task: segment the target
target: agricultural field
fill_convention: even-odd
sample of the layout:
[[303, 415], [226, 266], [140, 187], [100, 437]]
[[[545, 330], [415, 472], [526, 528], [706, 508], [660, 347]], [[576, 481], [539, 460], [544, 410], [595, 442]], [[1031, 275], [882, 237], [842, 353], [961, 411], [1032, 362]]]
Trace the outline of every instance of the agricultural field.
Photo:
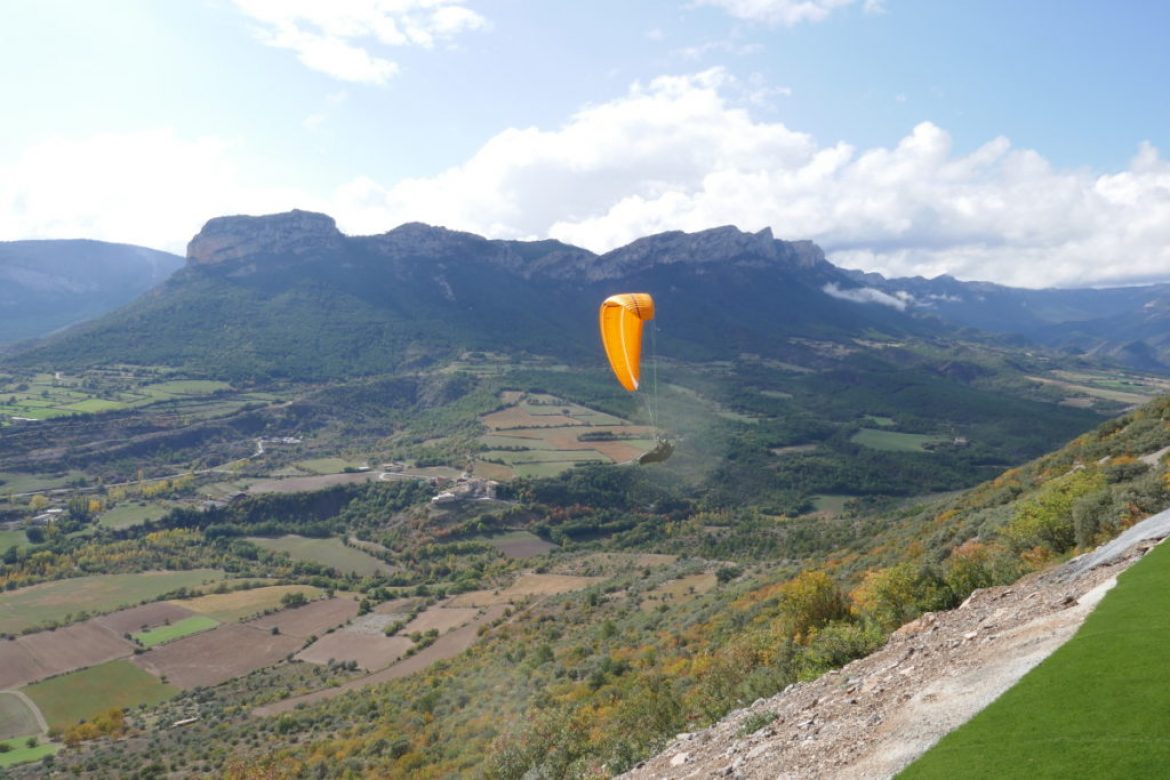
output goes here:
[[480, 418], [487, 431], [479, 440], [484, 450], [478, 454], [475, 470], [478, 475], [496, 479], [509, 479], [515, 476], [554, 476], [579, 463], [619, 463], [632, 461], [655, 445], [653, 429], [629, 424], [619, 418], [545, 394], [510, 391], [499, 396], [508, 406]]
[[13, 687], [130, 655], [135, 647], [123, 637], [92, 620], [58, 629], [38, 632], [0, 643], [0, 688]]
[[12, 547], [23, 547], [29, 544], [27, 537], [24, 530], [13, 530], [11, 531], [0, 531], [0, 550], [6, 550]]
[[50, 728], [65, 729], [83, 720], [88, 720], [109, 709], [154, 704], [170, 698], [178, 692], [176, 688], [124, 660], [115, 660], [104, 664], [63, 675], [28, 686], [22, 690], [39, 708]]
[[1076, 634], [983, 711], [944, 738], [898, 777], [915, 778], [971, 778], [1016, 776], [1061, 777], [1163, 777], [1170, 763], [1170, 744], [1165, 735], [1165, 715], [1170, 706], [1170, 669], [1164, 659], [1170, 632], [1165, 617], [1170, 607], [1170, 544], [1163, 543], [1118, 577], [1118, 583], [1089, 615]]
[[0, 494], [18, 496], [31, 493], [65, 488], [81, 480], [86, 479], [86, 475], [82, 472], [77, 470], [70, 470], [64, 473], [42, 474], [36, 474], [9, 472], [0, 472]]
[[36, 713], [24, 698], [12, 691], [0, 691], [0, 740], [6, 740], [16, 737], [24, 737], [41, 733], [42, 729]]
[[556, 547], [553, 543], [544, 540], [529, 531], [518, 530], [481, 538], [486, 542], [494, 547], [509, 558], [523, 559], [541, 555]]
[[205, 615], [194, 615], [170, 624], [160, 626], [135, 633], [132, 638], [139, 644], [146, 648], [152, 647], [215, 628], [219, 625], [218, 621]]
[[43, 739], [38, 739], [37, 744], [31, 747], [27, 746], [27, 738], [23, 737], [0, 741], [9, 746], [9, 750], [5, 752], [0, 752], [0, 769], [37, 761], [54, 754], [61, 749], [61, 745], [57, 743], [50, 743]]
[[347, 628], [325, 635], [295, 656], [297, 660], [323, 665], [333, 662], [355, 662], [363, 671], [372, 672], [386, 668], [403, 657], [415, 643], [406, 636], [387, 637], [379, 632], [374, 634], [353, 630]]
[[213, 686], [276, 663], [303, 645], [303, 639], [272, 632], [258, 627], [232, 623], [159, 646], [133, 658], [133, 664], [159, 678], [183, 690], [199, 686]]
[[265, 615], [255, 619], [246, 624], [270, 631], [275, 628], [279, 633], [304, 639], [311, 636], [320, 635], [356, 617], [359, 609], [358, 603], [352, 598], [344, 597], [314, 601], [299, 607], [283, 609], [270, 615]]
[[377, 478], [377, 472], [371, 470], [367, 472], [318, 475], [263, 479], [232, 483], [225, 495], [221, 490], [219, 497], [232, 494], [241, 490], [253, 495], [267, 493], [287, 493], [320, 490], [337, 485], [348, 484], [360, 484]]
[[815, 495], [811, 497], [814, 508], [813, 512], [829, 515], [838, 515], [844, 513], [847, 502], [856, 498], [855, 496], [845, 495], [828, 494], [824, 495]]
[[16, 633], [52, 622], [65, 622], [68, 617], [84, 612], [104, 613], [148, 601], [180, 588], [195, 588], [224, 579], [224, 571], [208, 569], [197, 569], [186, 571], [161, 571], [91, 576], [58, 580], [0, 594], [0, 633]]
[[0, 425], [25, 420], [41, 420], [73, 414], [88, 414], [141, 407], [160, 402], [197, 399], [232, 390], [231, 386], [222, 382], [207, 380], [183, 380], [155, 381], [163, 372], [148, 372], [144, 375], [104, 371], [94, 371], [78, 376], [45, 373], [25, 378], [7, 378], [0, 386]]
[[452, 658], [473, 646], [478, 639], [480, 626], [487, 625], [505, 614], [505, 606], [497, 605], [486, 610], [469, 624], [441, 636], [432, 644], [408, 658], [404, 658], [381, 670], [342, 685], [287, 699], [272, 704], [261, 706], [252, 712], [257, 716], [267, 716], [288, 712], [310, 703], [331, 699], [348, 692], [391, 680], [404, 678], [424, 670], [437, 661]]
[[294, 560], [310, 562], [333, 568], [344, 574], [352, 572], [364, 576], [372, 576], [382, 574], [390, 574], [393, 570], [389, 564], [359, 549], [347, 546], [338, 538], [317, 539], [294, 535], [287, 535], [277, 538], [247, 537], [247, 540], [266, 550], [286, 554]]
[[1038, 383], [1057, 387], [1070, 393], [1063, 403], [1067, 405], [1092, 407], [1104, 402], [1134, 406], [1144, 403], [1159, 395], [1170, 391], [1170, 380], [1148, 376], [1120, 372], [1116, 373], [1099, 371], [1073, 371], [1057, 370], [1046, 376], [1029, 376], [1028, 379]]
[[107, 628], [120, 636], [179, 621], [191, 616], [196, 613], [170, 602], [153, 602], [128, 609], [122, 610], [94, 619], [94, 622]]
[[867, 428], [863, 428], [850, 439], [855, 443], [876, 450], [895, 452], [925, 452], [932, 446], [949, 443], [953, 441], [952, 437], [934, 435], [903, 433], [886, 430]]
[[344, 473], [346, 469], [355, 469], [370, 468], [365, 461], [357, 461], [336, 457], [331, 458], [319, 458], [295, 462], [293, 466], [301, 471], [312, 474], [323, 475]]
[[123, 502], [99, 515], [98, 522], [101, 526], [114, 529], [124, 529], [159, 519], [178, 504], [174, 502], [157, 501], [149, 503]]
[[402, 629], [400, 633], [407, 635], [417, 632], [424, 633], [430, 630], [435, 630], [442, 634], [466, 624], [479, 614], [479, 609], [468, 607], [453, 607], [433, 606], [424, 611]]
[[254, 588], [225, 593], [216, 593], [169, 603], [225, 623], [247, 619], [268, 611], [275, 611], [282, 607], [281, 599], [291, 593], [300, 593], [310, 600], [319, 598], [323, 593], [319, 588], [305, 585], [284, 585]]

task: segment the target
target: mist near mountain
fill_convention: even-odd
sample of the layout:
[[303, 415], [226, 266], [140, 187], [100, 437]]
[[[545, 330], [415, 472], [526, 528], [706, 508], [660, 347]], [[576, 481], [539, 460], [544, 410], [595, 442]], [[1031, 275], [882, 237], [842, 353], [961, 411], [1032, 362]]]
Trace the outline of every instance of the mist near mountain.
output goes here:
[[31, 240], [26, 241], [0, 242], [0, 348], [27, 339], [42, 337], [67, 326], [94, 318], [125, 305], [143, 293], [164, 281], [183, 264], [183, 257], [138, 246], [89, 240]]

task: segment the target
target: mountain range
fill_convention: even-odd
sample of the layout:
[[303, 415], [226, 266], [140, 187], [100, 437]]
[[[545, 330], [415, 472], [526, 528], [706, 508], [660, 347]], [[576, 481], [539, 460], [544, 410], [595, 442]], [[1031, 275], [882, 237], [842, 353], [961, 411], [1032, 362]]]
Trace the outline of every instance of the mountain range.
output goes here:
[[[345, 236], [327, 215], [294, 210], [280, 215], [217, 217], [189, 242], [186, 266], [130, 305], [39, 343], [19, 356], [18, 363], [85, 365], [121, 361], [193, 367], [203, 374], [227, 378], [317, 378], [368, 374], [425, 364], [469, 350], [527, 352], [576, 361], [598, 358], [594, 324], [596, 303], [615, 291], [648, 290], [660, 300], [656, 334], [662, 354], [709, 361], [748, 352], [809, 357], [794, 339], [847, 338], [861, 334], [943, 336], [965, 327], [1003, 334], [1145, 371], [1170, 372], [1170, 285], [1098, 290], [1023, 290], [947, 277], [894, 279], [837, 268], [813, 242], [776, 240], [768, 229], [750, 234], [729, 225], [690, 234], [674, 231], [647, 237], [601, 255], [556, 241], [489, 240], [472, 234], [412, 222], [374, 236]], [[24, 280], [16, 294], [6, 295], [9, 319], [24, 311], [25, 327], [5, 329], [8, 342], [59, 321], [62, 325], [129, 299], [166, 277], [178, 258], [150, 250], [89, 242], [19, 242], [0, 247], [0, 273]], [[92, 301], [93, 306], [66, 305], [63, 298]], [[23, 250], [21, 265], [10, 259]]]
[[128, 303], [158, 284], [183, 265], [183, 258], [172, 254], [136, 246], [87, 240], [0, 241], [0, 347], [26, 339], [43, 336], [56, 330], [94, 318]]

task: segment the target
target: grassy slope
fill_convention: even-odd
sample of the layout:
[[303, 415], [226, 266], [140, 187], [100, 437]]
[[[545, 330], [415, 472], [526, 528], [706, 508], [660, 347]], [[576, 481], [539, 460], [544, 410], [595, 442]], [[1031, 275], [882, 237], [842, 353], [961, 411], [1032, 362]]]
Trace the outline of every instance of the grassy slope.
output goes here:
[[1165, 649], [1170, 642], [1170, 627], [1164, 618], [1170, 609], [1170, 545], [1161, 545], [1120, 578], [1117, 586], [1088, 618], [1076, 636], [969, 723], [949, 735], [901, 775], [905, 778], [1068, 777], [1163, 777], [1170, 762], [1170, 735], [1166, 729], [1170, 703], [1170, 667], [1165, 662]]
[[387, 564], [360, 550], [345, 546], [340, 540], [334, 538], [326, 539], [315, 539], [294, 535], [287, 535], [277, 538], [248, 537], [248, 540], [267, 550], [286, 553], [294, 560], [318, 563], [322, 565], [332, 567], [343, 573], [354, 572], [361, 575], [387, 574], [391, 569]]

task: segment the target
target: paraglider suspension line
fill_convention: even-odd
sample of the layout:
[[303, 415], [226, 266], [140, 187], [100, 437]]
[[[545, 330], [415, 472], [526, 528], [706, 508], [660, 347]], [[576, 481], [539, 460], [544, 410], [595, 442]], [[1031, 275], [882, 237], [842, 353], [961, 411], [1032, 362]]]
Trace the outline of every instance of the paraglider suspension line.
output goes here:
[[656, 339], [657, 326], [655, 322], [651, 321], [651, 351], [653, 398], [650, 413], [651, 423], [655, 430], [655, 434], [657, 438], [662, 438], [658, 428], [657, 414], [658, 404], [658, 385], [657, 362]]

